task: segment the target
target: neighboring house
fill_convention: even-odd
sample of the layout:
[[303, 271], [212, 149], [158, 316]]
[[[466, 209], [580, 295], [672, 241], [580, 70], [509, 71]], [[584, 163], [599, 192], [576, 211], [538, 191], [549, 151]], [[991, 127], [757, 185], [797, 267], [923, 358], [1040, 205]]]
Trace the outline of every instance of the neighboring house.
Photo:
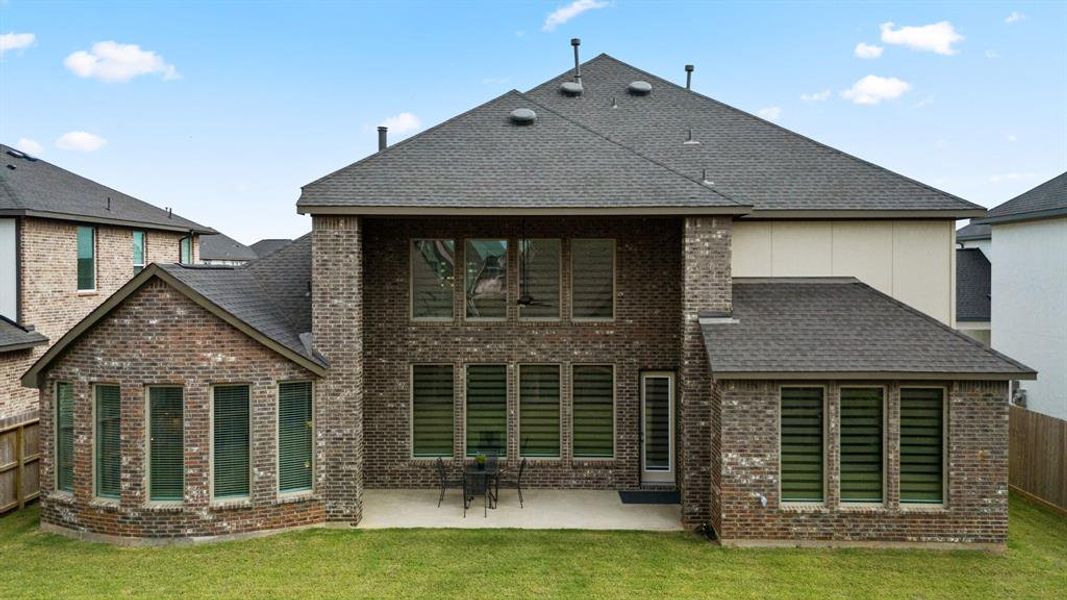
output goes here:
[[290, 244], [294, 240], [286, 239], [264, 239], [253, 243], [250, 247], [257, 256], [258, 257], [264, 257]]
[[991, 314], [993, 347], [1021, 358], [1042, 372], [1040, 380], [1023, 382], [1015, 400], [1033, 410], [1067, 420], [1067, 273], [1067, 172], [990, 210], [982, 222], [991, 228], [993, 254], [991, 283], [992, 299]]
[[41, 356], [49, 340], [54, 342], [126, 282], [152, 262], [195, 261], [195, 237], [212, 230], [4, 145], [0, 145], [0, 317], [0, 419], [14, 421], [32, 416], [37, 410], [38, 394], [19, 385], [19, 377]]
[[201, 264], [228, 266], [239, 266], [257, 258], [256, 252], [249, 247], [223, 234], [204, 235], [200, 237], [199, 255]]
[[678, 489], [685, 526], [709, 525], [725, 542], [740, 544], [891, 542], [1003, 545], [1007, 534], [1007, 382], [1036, 377], [1033, 370], [955, 332], [954, 221], [985, 214], [980, 207], [801, 136], [604, 55], [525, 93], [512, 91], [305, 186], [296, 207], [314, 221], [311, 235], [240, 268], [155, 265], [134, 279], [57, 343], [23, 378], [42, 398], [42, 524], [49, 529], [100, 539], [219, 536], [327, 522], [359, 523], [366, 488], [434, 487], [439, 457], [452, 477], [474, 454], [498, 454], [511, 470], [526, 459], [525, 486], [571, 489]]
[[956, 250], [956, 300], [957, 328], [963, 333], [986, 345], [990, 345], [991, 283], [991, 275], [990, 262], [987, 257], [987, 252], [975, 247], [970, 248], [960, 248]]
[[980, 249], [988, 260], [992, 261], [991, 225], [972, 219], [970, 223], [956, 231], [956, 241], [959, 248], [964, 249]]

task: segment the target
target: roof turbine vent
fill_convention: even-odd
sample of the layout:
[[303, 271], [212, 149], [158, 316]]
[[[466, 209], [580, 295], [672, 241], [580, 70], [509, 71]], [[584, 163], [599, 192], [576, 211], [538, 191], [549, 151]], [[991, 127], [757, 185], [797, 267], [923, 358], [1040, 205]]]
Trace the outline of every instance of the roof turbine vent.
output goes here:
[[629, 84], [628, 89], [629, 93], [636, 96], [644, 96], [650, 94], [652, 90], [652, 85], [646, 81], [638, 80]]
[[525, 108], [514, 109], [510, 114], [510, 120], [517, 125], [528, 125], [532, 124], [536, 121], [537, 115], [534, 110]]

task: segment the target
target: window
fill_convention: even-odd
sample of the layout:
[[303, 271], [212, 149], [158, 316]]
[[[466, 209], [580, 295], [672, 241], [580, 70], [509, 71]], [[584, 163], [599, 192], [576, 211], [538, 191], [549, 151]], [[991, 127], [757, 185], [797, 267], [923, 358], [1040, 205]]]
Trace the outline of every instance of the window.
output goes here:
[[241, 385], [215, 386], [213, 393], [213, 481], [215, 498], [248, 497], [250, 489], [250, 428], [249, 387]]
[[575, 458], [612, 458], [614, 453], [614, 378], [613, 367], [609, 365], [584, 365], [573, 367], [573, 454]]
[[133, 274], [137, 275], [144, 269], [146, 261], [146, 233], [143, 231], [133, 231], [133, 245], [132, 249], [133, 265]]
[[452, 365], [412, 365], [412, 453], [414, 457], [451, 457], [453, 453], [454, 407], [453, 394], [454, 378]]
[[291, 492], [312, 490], [313, 438], [312, 388], [311, 382], [286, 382], [279, 385], [278, 459], [279, 463], [278, 485], [281, 492]]
[[943, 474], [944, 390], [940, 388], [902, 388], [900, 392], [900, 502], [905, 503], [943, 503]]
[[95, 289], [95, 228], [88, 226], [77, 226], [77, 290], [82, 291], [91, 291]]
[[615, 240], [591, 239], [589, 240], [573, 240], [571, 245], [572, 265], [572, 317], [577, 320], [609, 320], [614, 318], [614, 264]]
[[442, 320], [449, 320], [453, 319], [455, 254], [455, 244], [453, 240], [413, 240], [411, 251], [411, 310], [413, 319]]
[[842, 502], [883, 502], [883, 466], [884, 462], [883, 439], [883, 426], [884, 420], [882, 388], [866, 387], [842, 387], [841, 391], [840, 424], [840, 493]]
[[474, 319], [490, 319], [497, 320], [506, 318], [507, 308], [507, 240], [467, 240], [465, 247], [465, 279], [466, 317]]
[[56, 474], [56, 489], [60, 491], [73, 492], [73, 451], [74, 429], [74, 408], [73, 385], [69, 383], [61, 382], [56, 384], [55, 407], [56, 431], [55, 464]]
[[560, 275], [561, 241], [557, 239], [538, 239], [536, 240], [523, 240], [520, 244], [520, 292], [519, 305], [521, 319], [560, 319]]
[[193, 264], [193, 248], [192, 250], [193, 239], [191, 235], [180, 239], [179, 245], [179, 262], [182, 264]]
[[150, 501], [182, 501], [184, 493], [183, 389], [178, 387], [149, 387], [148, 392], [148, 415], [149, 437], [148, 457], [149, 471], [148, 484]]
[[466, 413], [466, 455], [473, 456], [481, 453], [504, 456], [506, 452], [507, 428], [507, 367], [503, 365], [468, 365], [467, 370]]
[[823, 389], [816, 387], [802, 387], [788, 388], [782, 387], [781, 392], [781, 498], [783, 502], [822, 502], [824, 497], [823, 472]]
[[519, 365], [519, 433], [520, 457], [535, 457], [558, 458], [560, 454], [560, 370], [558, 365]]
[[95, 441], [94, 445], [95, 455], [94, 469], [95, 473], [95, 496], [117, 500], [120, 496], [121, 449], [120, 445], [121, 425], [121, 412], [120, 389], [118, 385], [96, 385], [95, 390]]

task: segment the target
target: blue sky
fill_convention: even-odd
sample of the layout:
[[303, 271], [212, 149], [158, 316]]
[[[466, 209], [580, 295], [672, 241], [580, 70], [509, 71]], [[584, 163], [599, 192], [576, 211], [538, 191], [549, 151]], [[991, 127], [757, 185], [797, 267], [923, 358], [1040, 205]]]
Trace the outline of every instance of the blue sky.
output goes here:
[[391, 118], [394, 142], [514, 88], [525, 90], [571, 67], [570, 37], [581, 37], [583, 60], [604, 52], [665, 77], [684, 82], [683, 64], [695, 63], [694, 89], [833, 146], [984, 205], [993, 206], [1067, 169], [1067, 2], [1017, 3], [933, 3], [641, 2], [594, 0], [496, 3], [34, 2], [0, 0], [0, 141], [26, 146], [54, 163], [223, 231], [247, 244], [264, 237], [293, 237], [310, 230], [310, 220], [294, 212], [300, 186], [376, 150], [375, 126]]

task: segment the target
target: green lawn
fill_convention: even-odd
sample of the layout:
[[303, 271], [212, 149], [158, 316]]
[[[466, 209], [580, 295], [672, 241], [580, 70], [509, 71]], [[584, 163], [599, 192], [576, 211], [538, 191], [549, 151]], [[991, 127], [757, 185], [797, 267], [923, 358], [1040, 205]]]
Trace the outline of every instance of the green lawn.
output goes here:
[[758, 550], [723, 549], [687, 534], [489, 530], [365, 530], [313, 529], [247, 541], [171, 548], [131, 549], [76, 541], [38, 531], [36, 507], [0, 518], [0, 598], [152, 597], [315, 598], [441, 597], [492, 598], [562, 597], [887, 598], [1067, 598], [1067, 520], [1013, 497], [1008, 551], [1000, 556], [970, 551]]

